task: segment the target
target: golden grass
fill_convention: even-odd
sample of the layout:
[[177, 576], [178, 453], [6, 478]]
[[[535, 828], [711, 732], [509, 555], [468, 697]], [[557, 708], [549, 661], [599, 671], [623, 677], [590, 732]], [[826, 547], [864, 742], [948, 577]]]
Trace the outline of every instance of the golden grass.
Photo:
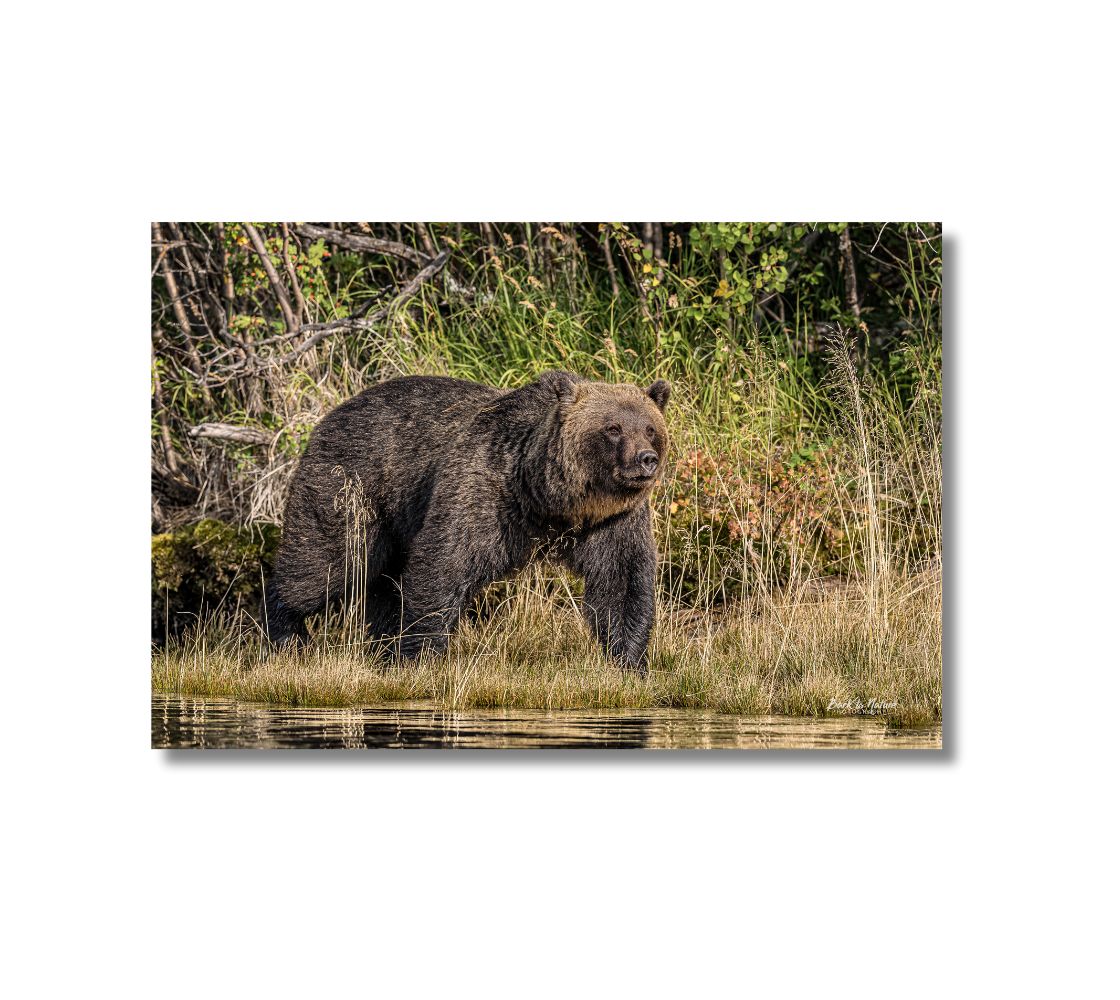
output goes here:
[[292, 705], [346, 706], [426, 699], [443, 708], [504, 707], [548, 709], [677, 707], [736, 714], [843, 715], [870, 708], [894, 725], [924, 725], [941, 719], [941, 580], [928, 573], [867, 591], [850, 585], [821, 593], [805, 587], [708, 613], [669, 608], [662, 611], [651, 646], [648, 678], [625, 674], [594, 648], [572, 600], [547, 596], [539, 586], [510, 585], [510, 600], [483, 624], [460, 627], [446, 654], [403, 665], [391, 663], [336, 629], [318, 635], [304, 652], [265, 655], [258, 635], [206, 629], [152, 655], [152, 689], [195, 696], [219, 696]]

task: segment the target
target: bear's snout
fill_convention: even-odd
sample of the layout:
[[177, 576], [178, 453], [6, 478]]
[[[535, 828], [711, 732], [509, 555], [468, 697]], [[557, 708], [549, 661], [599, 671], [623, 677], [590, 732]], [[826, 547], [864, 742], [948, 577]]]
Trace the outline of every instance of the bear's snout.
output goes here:
[[656, 472], [658, 465], [658, 456], [656, 452], [651, 450], [641, 451], [637, 457], [637, 463], [644, 476], [651, 476]]

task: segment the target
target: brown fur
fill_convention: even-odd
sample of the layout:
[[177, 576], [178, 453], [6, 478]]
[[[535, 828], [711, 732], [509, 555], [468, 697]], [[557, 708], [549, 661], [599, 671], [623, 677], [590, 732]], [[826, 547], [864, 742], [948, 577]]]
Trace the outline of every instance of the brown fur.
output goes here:
[[[557, 561], [584, 578], [583, 613], [602, 647], [626, 666], [642, 670], [655, 609], [656, 555], [647, 500], [664, 467], [669, 442], [662, 412], [669, 399], [669, 384], [659, 379], [647, 388], [589, 382], [566, 372], [549, 372], [517, 391], [438, 377], [406, 377], [372, 387], [332, 412], [317, 428], [290, 487], [277, 569], [268, 587], [267, 618], [270, 637], [281, 644], [307, 638], [306, 617], [343, 597], [348, 580], [365, 579], [365, 619], [371, 640], [388, 640], [402, 657], [444, 647], [458, 619], [487, 584], [511, 574], [536, 557]], [[340, 476], [361, 484], [370, 509], [358, 553], [346, 549], [347, 524], [336, 504]]]
[[663, 442], [668, 437], [663, 414], [645, 391], [635, 385], [583, 382], [577, 386], [573, 400], [565, 407], [561, 435], [561, 459], [566, 479], [572, 484], [583, 483], [583, 489], [575, 492], [568, 511], [570, 519], [577, 528], [585, 529], [642, 505], [661, 476], [664, 464], [659, 469], [657, 477], [641, 490], [622, 494], [598, 490], [588, 479], [588, 469], [581, 445], [587, 439], [600, 434], [604, 426], [617, 421], [628, 424], [640, 433], [643, 424], [652, 426]]

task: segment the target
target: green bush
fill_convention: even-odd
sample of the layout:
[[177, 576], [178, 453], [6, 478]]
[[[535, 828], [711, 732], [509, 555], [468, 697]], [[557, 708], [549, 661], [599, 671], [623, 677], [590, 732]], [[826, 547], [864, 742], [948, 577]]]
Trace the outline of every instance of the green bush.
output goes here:
[[216, 612], [233, 612], [240, 608], [254, 615], [258, 614], [262, 593], [262, 579], [270, 573], [281, 530], [274, 524], [261, 523], [239, 528], [208, 517], [183, 528], [151, 536], [152, 570], [151, 574], [153, 638], [160, 642], [205, 615]]

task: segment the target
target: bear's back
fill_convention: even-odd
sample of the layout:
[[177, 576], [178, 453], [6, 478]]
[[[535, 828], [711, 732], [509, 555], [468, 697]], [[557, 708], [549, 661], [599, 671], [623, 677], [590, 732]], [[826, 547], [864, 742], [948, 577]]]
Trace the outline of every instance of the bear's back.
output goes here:
[[436, 376], [409, 376], [389, 380], [366, 389], [329, 413], [314, 430], [296, 478], [332, 489], [338, 488], [333, 470], [341, 467], [345, 476], [360, 479], [367, 494], [395, 506], [416, 502], [418, 495], [429, 491], [434, 467], [457, 441], [461, 432], [484, 406], [503, 394], [502, 390], [468, 381]]

